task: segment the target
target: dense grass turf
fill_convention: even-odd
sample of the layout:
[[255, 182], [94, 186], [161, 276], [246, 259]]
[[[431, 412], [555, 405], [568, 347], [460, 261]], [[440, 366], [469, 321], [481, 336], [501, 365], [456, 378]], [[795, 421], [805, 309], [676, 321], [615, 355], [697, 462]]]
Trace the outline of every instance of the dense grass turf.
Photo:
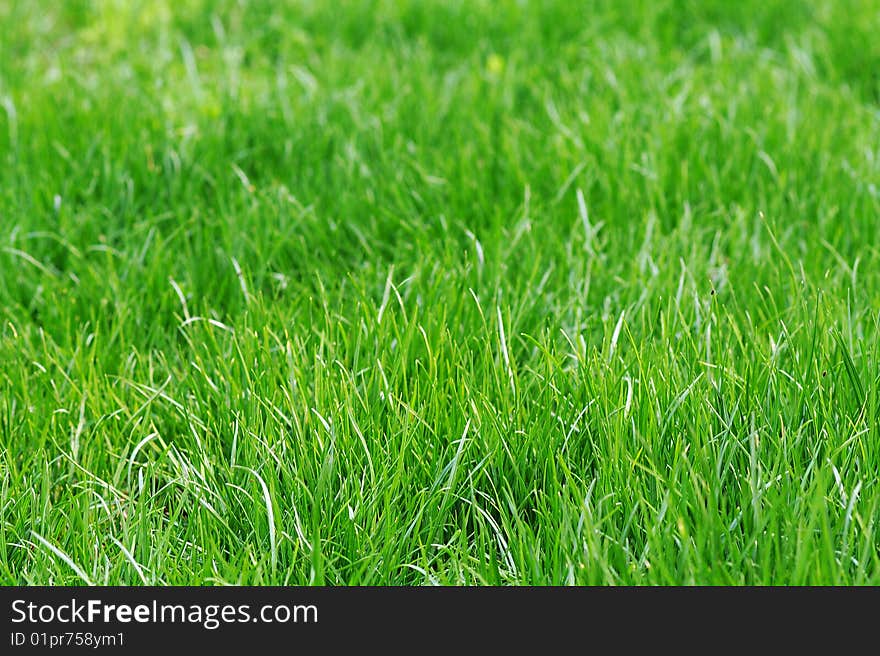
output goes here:
[[419, 2], [4, 1], [0, 15], [0, 582], [150, 584], [701, 583], [880, 583], [880, 336], [880, 191], [880, 4], [867, 1]]

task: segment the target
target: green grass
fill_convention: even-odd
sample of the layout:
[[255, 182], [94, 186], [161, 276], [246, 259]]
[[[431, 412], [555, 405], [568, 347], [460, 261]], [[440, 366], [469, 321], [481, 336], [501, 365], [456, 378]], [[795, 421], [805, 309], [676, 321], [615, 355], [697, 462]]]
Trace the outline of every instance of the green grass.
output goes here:
[[878, 584], [880, 560], [880, 3], [867, 1], [332, 2], [1, 0], [0, 25], [0, 582], [7, 584]]

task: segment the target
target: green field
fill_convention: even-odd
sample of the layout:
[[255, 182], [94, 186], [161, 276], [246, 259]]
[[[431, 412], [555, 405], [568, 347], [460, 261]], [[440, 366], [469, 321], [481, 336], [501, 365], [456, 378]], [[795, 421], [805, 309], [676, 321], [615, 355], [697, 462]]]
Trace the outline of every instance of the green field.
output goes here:
[[348, 2], [0, 0], [0, 584], [880, 584], [880, 1], [825, 1]]

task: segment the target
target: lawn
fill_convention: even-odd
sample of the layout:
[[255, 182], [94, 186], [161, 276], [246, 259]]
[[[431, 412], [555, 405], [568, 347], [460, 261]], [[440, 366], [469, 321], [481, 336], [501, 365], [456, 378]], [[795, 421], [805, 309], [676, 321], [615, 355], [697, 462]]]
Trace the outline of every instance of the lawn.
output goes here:
[[0, 0], [0, 584], [879, 584], [880, 564], [880, 2], [758, 0], [307, 2], [64, 0]]

